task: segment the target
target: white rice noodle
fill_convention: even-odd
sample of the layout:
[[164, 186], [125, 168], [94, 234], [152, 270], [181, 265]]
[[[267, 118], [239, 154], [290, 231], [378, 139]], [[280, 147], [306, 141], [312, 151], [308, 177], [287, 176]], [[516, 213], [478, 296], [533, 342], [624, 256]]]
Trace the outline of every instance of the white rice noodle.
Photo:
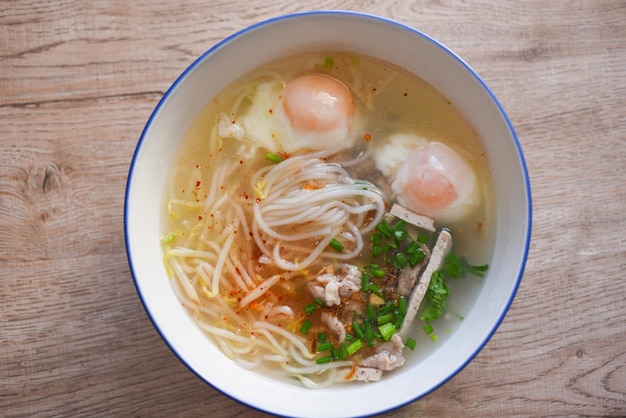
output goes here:
[[281, 274], [277, 274], [272, 276], [259, 285], [247, 295], [242, 299], [239, 306], [243, 308], [249, 305], [253, 301], [257, 299], [265, 293], [284, 276]]
[[[271, 259], [276, 266], [286, 270], [304, 269], [319, 257], [348, 259], [361, 252], [363, 245], [362, 234], [371, 231], [382, 218], [385, 212], [385, 197], [381, 190], [371, 183], [358, 183], [351, 179], [346, 171], [337, 164], [326, 163], [318, 159], [304, 156], [289, 158], [276, 165], [260, 169], [253, 177], [252, 186], [257, 188], [258, 199], [254, 206], [254, 218], [252, 228], [252, 233], [257, 245], [265, 257]], [[344, 243], [349, 245], [342, 254], [327, 248], [330, 241], [340, 237]], [[285, 248], [285, 243], [307, 241], [301, 246], [310, 248], [305, 252], [298, 251], [292, 252]]]
[[275, 325], [266, 322], [258, 321], [253, 323], [253, 328], [254, 328], [260, 331], [268, 330], [276, 334], [280, 335], [296, 347], [305, 357], [309, 358], [313, 358], [315, 355], [311, 353], [305, 345], [305, 340], [300, 337], [281, 328]]

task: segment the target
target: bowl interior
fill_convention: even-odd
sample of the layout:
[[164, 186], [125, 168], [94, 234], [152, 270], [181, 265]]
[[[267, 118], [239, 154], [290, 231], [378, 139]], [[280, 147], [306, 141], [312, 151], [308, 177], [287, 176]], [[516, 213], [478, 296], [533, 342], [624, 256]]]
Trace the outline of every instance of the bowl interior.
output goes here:
[[[279, 415], [300, 416], [337, 417], [375, 414], [406, 404], [427, 394], [448, 380], [468, 363], [486, 343], [501, 321], [514, 297], [524, 268], [530, 237], [530, 188], [522, 152], [512, 127], [499, 103], [483, 82], [463, 61], [442, 45], [422, 33], [398, 23], [377, 17], [349, 12], [313, 12], [278, 18], [252, 26], [218, 44], [193, 63], [172, 86], [149, 119], [134, 156], [127, 187], [125, 218], [127, 249], [132, 272], [138, 292], [151, 319], [166, 342], [182, 361], [200, 377], [225, 394], [256, 408]], [[212, 97], [243, 74], [271, 60], [313, 50], [345, 50], [381, 58], [420, 76], [448, 97], [476, 130], [486, 152], [493, 175], [495, 191], [496, 245], [485, 282], [472, 308], [455, 332], [424, 361], [411, 363], [375, 384], [341, 386], [320, 390], [311, 390], [283, 383], [243, 369], [226, 358], [195, 325], [175, 297], [163, 265], [160, 242], [161, 210], [166, 173], [181, 137], [193, 119]]]

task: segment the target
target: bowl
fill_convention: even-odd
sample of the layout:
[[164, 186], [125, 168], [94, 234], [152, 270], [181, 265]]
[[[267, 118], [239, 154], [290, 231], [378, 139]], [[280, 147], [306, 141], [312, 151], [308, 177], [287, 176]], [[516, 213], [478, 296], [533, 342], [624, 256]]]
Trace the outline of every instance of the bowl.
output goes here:
[[[179, 359], [200, 378], [224, 394], [256, 409], [283, 416], [347, 417], [378, 414], [405, 405], [423, 397], [448, 381], [469, 363], [486, 344], [503, 319], [513, 300], [521, 280], [529, 246], [531, 226], [531, 200], [529, 179], [522, 151], [514, 130], [501, 105], [482, 79], [465, 62], [446, 47], [429, 36], [401, 23], [377, 16], [343, 11], [317, 11], [277, 17], [248, 27], [212, 47], [188, 67], [167, 91], [150, 117], [140, 138], [132, 161], [127, 184], [125, 206], [125, 236], [129, 263], [136, 288], [147, 313], [163, 339]], [[495, 200], [495, 246], [487, 275], [475, 301], [456, 330], [422, 361], [409, 360], [403, 368], [375, 383], [333, 386], [327, 389], [313, 390], [275, 380], [256, 372], [247, 371], [225, 357], [199, 329], [178, 301], [172, 289], [162, 261], [163, 255], [160, 241], [162, 206], [167, 170], [181, 138], [195, 116], [223, 88], [247, 72], [269, 61], [303, 52], [328, 49], [350, 51], [386, 60], [420, 76], [450, 99], [478, 134], [492, 171]]]

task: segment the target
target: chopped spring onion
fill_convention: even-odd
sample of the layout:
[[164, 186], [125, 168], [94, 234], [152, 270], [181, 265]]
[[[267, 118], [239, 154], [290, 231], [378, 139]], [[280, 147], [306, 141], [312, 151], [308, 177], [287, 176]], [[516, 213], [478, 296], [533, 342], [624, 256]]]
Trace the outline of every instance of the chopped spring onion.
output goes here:
[[325, 303], [324, 300], [321, 299], [316, 297], [315, 299], [314, 297], [314, 303], [318, 305], [323, 307], [324, 305], [325, 307]]
[[380, 297], [383, 297], [383, 293], [382, 292], [375, 283], [369, 283], [369, 288], [368, 286], [369, 291], [370, 291]]
[[377, 323], [379, 326], [391, 322], [393, 317], [391, 313], [387, 313], [377, 317]]
[[420, 233], [417, 237], [417, 242], [421, 243], [426, 244], [429, 242], [429, 238], [428, 235]]
[[376, 318], [374, 307], [372, 305], [368, 305], [367, 308], [367, 317], [370, 321], [374, 321]]
[[267, 153], [266, 155], [266, 159], [276, 164], [280, 163], [282, 160], [282, 159], [279, 155], [272, 153]]
[[361, 339], [358, 339], [352, 343], [347, 347], [347, 351], [348, 355], [352, 355], [363, 347], [363, 344]]
[[355, 333], [359, 339], [360, 339], [364, 338], [364, 334], [363, 331], [359, 325], [355, 322], [352, 323], [352, 328]]
[[370, 276], [368, 273], [364, 272], [361, 277], [361, 289], [368, 289], [369, 287], [369, 280]]
[[432, 334], [434, 330], [432, 326], [430, 324], [426, 324], [423, 329], [424, 329], [424, 332], [428, 335]]
[[345, 247], [340, 242], [335, 239], [333, 239], [329, 242], [329, 246], [334, 250], [337, 252], [341, 252], [343, 251]]
[[330, 362], [331, 361], [331, 357], [329, 356], [323, 356], [325, 357], [321, 357], [316, 360], [316, 364], [325, 364]]
[[371, 271], [372, 275], [378, 278], [382, 278], [385, 274], [385, 270], [377, 268], [378, 269], [374, 269]]
[[414, 253], [410, 254], [409, 255], [408, 262], [411, 267], [415, 267], [416, 266], [424, 260], [426, 256], [424, 252], [420, 249]]
[[387, 304], [378, 310], [378, 315], [381, 315], [386, 314], [391, 312], [396, 308], [395, 304], [391, 303], [389, 303]]
[[394, 260], [393, 266], [396, 268], [402, 268], [406, 267], [409, 263], [409, 262], [404, 254], [400, 252], [397, 252], [395, 258], [395, 262]]
[[410, 349], [413, 350], [415, 349], [416, 345], [416, 341], [411, 338], [408, 338], [406, 342], [405, 341], [405, 346]]
[[378, 244], [380, 245], [382, 241], [382, 235], [378, 233], [377, 233], [370, 235], [370, 242], [374, 244]]
[[309, 315], [315, 311], [316, 309], [316, 305], [315, 303], [311, 303], [304, 306], [304, 310], [307, 315]]
[[312, 325], [312, 323], [310, 320], [306, 319], [305, 319], [301, 327], [300, 332], [303, 334], [307, 334], [310, 329]]
[[405, 296], [400, 296], [398, 300], [398, 305], [399, 315], [401, 316], [405, 316], [407, 311], [407, 300]]
[[436, 334], [432, 334], [431, 336], [431, 340], [434, 342], [438, 340], [438, 336]]
[[368, 346], [372, 347], [374, 344], [374, 340], [373, 333], [371, 327], [371, 325], [369, 321], [365, 321], [364, 325], [365, 331], [365, 338], [368, 345]]
[[317, 351], [320, 352], [331, 350], [333, 347], [333, 346], [332, 342], [323, 342], [325, 343], [318, 344], [317, 347]]
[[406, 250], [407, 254], [413, 254], [419, 251], [421, 251], [421, 249], [419, 245], [416, 241], [411, 241], [407, 247]]
[[321, 332], [319, 333], [318, 334], [317, 339], [318, 343], [325, 343], [327, 340], [327, 335], [325, 333]]
[[334, 60], [333, 57], [326, 57], [324, 60], [324, 67], [329, 68], [327, 69], [332, 69], [333, 67]]
[[396, 327], [391, 323], [389, 322], [379, 326], [378, 328], [382, 336], [385, 341], [389, 341], [393, 335], [397, 332], [397, 331]]
[[376, 227], [377, 231], [381, 233], [385, 238], [389, 238], [393, 236], [394, 231], [393, 230], [386, 221], [381, 221]]
[[345, 343], [341, 343], [341, 345], [339, 351], [339, 358], [342, 360], [346, 360], [348, 356], [348, 354], [347, 347]]

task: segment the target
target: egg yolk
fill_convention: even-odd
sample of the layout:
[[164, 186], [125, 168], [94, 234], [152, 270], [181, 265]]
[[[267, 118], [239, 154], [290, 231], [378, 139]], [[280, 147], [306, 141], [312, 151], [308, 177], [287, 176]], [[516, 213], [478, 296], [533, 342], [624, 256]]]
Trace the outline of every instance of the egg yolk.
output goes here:
[[288, 83], [283, 92], [283, 103], [285, 111], [296, 133], [324, 133], [338, 130], [348, 130], [354, 110], [354, 102], [348, 88], [341, 82], [331, 77], [320, 74], [312, 74], [299, 77]]
[[399, 203], [418, 213], [442, 221], [460, 218], [476, 205], [476, 179], [474, 171], [466, 160], [450, 148], [440, 143], [433, 142], [426, 145], [417, 147], [410, 152], [399, 168], [392, 186], [393, 191], [397, 194]]
[[419, 175], [406, 185], [404, 191], [408, 200], [421, 207], [430, 211], [433, 211], [448, 207], [457, 198], [457, 194], [453, 185], [447, 177], [440, 172], [428, 169], [424, 169]]

